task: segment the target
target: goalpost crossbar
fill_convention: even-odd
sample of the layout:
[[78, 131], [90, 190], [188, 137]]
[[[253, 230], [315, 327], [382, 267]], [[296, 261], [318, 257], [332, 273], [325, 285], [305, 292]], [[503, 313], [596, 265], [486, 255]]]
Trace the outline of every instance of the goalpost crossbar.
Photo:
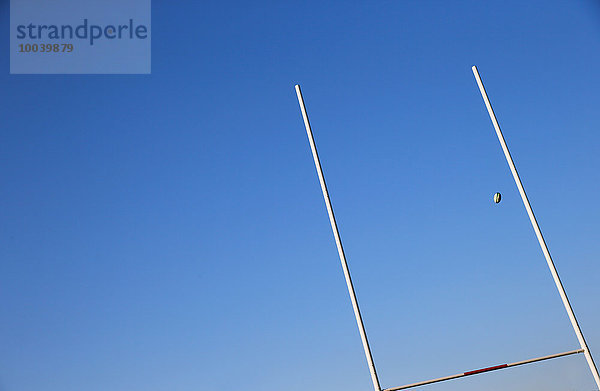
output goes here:
[[469, 376], [493, 371], [522, 365], [561, 357], [585, 352], [583, 349], [578, 349], [556, 354], [539, 357], [530, 359], [507, 364], [503, 364], [479, 369], [444, 377], [423, 381], [402, 386], [389, 388], [382, 390], [383, 391], [397, 391], [440, 382]]

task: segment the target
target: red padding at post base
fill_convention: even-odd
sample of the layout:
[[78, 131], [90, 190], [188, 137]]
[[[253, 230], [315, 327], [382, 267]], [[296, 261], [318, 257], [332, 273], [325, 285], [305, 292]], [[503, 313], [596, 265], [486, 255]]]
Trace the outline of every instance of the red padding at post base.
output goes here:
[[467, 372], [464, 373], [465, 377], [467, 375], [471, 375], [479, 373], [481, 373], [494, 370], [506, 368], [509, 365], [505, 364], [500, 365], [496, 366], [480, 369]]

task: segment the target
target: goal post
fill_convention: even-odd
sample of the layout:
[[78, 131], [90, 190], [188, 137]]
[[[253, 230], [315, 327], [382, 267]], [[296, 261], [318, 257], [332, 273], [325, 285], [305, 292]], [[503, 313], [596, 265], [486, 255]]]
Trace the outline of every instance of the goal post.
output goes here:
[[472, 70], [497, 136], [517, 187], [535, 233], [558, 291], [580, 345], [597, 386], [600, 390], [600, 376], [575, 315], [553, 261], [528, 198], [525, 192], [524, 188], [505, 140], [478, 71], [477, 67], [473, 65]]
[[381, 391], [381, 389], [371, 352], [362, 318], [353, 285], [335, 218], [328, 191], [321, 166], [308, 116], [301, 91], [300, 86], [296, 84], [295, 88], [306, 130], [309, 141], [314, 162], [317, 172], [323, 196], [326, 206], [330, 222], [344, 274], [354, 313], [359, 330], [364, 351], [366, 357], [375, 391]]
[[295, 86], [297, 96], [320, 185], [328, 214], [330, 223], [336, 244], [346, 283], [373, 385], [375, 391], [397, 391], [489, 372], [576, 354], [583, 353], [597, 385], [600, 390], [600, 378], [598, 371], [567, 296], [536, 219], [513, 161], [477, 69], [474, 65], [472, 70], [508, 164], [522, 199], [524, 205], [551, 273], [580, 345], [580, 349], [530, 359], [511, 363], [498, 365], [465, 372], [454, 375], [423, 381], [402, 386], [383, 389], [381, 388], [353, 284], [326, 183], [309, 119], [301, 90], [299, 85]]

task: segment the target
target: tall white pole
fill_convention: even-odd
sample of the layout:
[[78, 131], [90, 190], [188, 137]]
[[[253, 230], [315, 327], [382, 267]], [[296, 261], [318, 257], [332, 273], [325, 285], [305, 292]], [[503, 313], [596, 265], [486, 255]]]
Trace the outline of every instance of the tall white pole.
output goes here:
[[597, 385], [600, 390], [600, 376], [584, 337], [576, 318], [554, 264], [529, 201], [513, 161], [495, 115], [476, 66], [472, 66], [472, 70], [494, 127], [514, 179], [534, 230], [561, 298], [581, 347], [584, 351], [587, 362]]
[[327, 188], [321, 166], [316, 147], [304, 102], [299, 84], [295, 87], [305, 126], [311, 149], [315, 166], [317, 171], [332, 230], [334, 235], [347, 286], [361, 338], [365, 354], [371, 375], [372, 380], [375, 391], [381, 391], [379, 382], [373, 360], [368, 341], [350, 274], [338, 229]]

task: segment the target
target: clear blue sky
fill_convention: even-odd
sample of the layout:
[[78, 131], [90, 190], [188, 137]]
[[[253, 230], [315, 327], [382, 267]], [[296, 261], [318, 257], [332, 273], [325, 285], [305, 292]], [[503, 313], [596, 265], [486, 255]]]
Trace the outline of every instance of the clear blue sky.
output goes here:
[[[298, 82], [303, 89], [382, 385], [387, 387], [577, 348], [577, 342], [537, 243], [471, 73], [473, 63], [478, 66], [553, 255], [592, 351], [600, 362], [599, 174], [600, 4], [592, 1], [496, 1], [296, 2], [248, 3], [154, 2], [152, 13], [152, 76], [9, 76], [8, 38], [0, 41], [0, 180], [0, 390], [5, 391], [314, 390], [370, 391], [371, 384], [293, 87]], [[592, 390], [596, 388], [582, 355], [430, 386], [426, 390]], [[0, 5], [0, 24], [8, 36], [8, 3]], [[503, 193], [501, 205], [491, 202], [495, 191]]]

